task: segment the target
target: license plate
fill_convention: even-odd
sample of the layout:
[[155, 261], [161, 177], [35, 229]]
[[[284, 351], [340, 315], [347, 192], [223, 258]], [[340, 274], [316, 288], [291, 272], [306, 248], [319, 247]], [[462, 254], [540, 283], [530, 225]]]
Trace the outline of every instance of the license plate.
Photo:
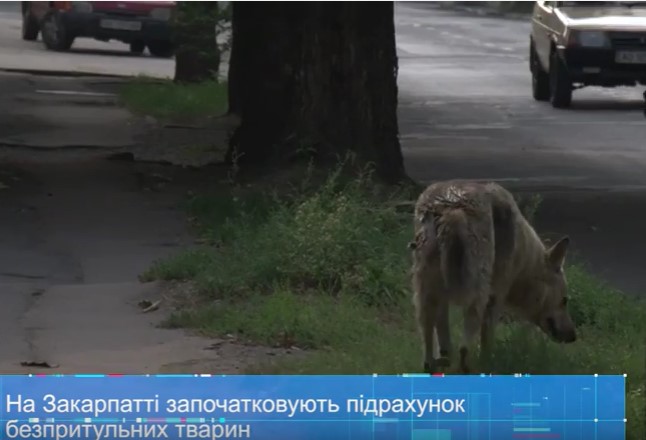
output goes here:
[[622, 51], [616, 53], [615, 59], [617, 63], [632, 64], [646, 64], [646, 51]]
[[141, 22], [135, 21], [112, 20], [108, 19], [102, 19], [99, 25], [103, 28], [117, 30], [137, 31], [141, 30], [142, 26]]

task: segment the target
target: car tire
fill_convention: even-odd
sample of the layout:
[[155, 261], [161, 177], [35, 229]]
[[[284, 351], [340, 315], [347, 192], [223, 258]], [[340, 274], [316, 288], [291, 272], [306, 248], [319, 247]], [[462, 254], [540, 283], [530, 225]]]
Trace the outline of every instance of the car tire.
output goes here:
[[65, 51], [70, 49], [74, 41], [74, 36], [68, 34], [62, 22], [60, 15], [57, 11], [51, 10], [44, 16], [41, 32], [43, 41], [47, 49], [57, 51]]
[[174, 49], [172, 43], [169, 41], [150, 41], [147, 45], [150, 54], [156, 57], [163, 58], [171, 58], [174, 54]]
[[39, 25], [37, 20], [32, 14], [29, 6], [24, 7], [22, 22], [22, 39], [26, 41], [36, 41], [40, 32]]
[[572, 82], [569, 76], [567, 69], [562, 60], [556, 51], [553, 51], [550, 58], [550, 68], [549, 72], [550, 84], [550, 101], [553, 108], [566, 108], [571, 105], [573, 88], [572, 87]]
[[530, 46], [530, 69], [532, 77], [532, 92], [533, 98], [537, 101], [548, 101], [550, 98], [550, 78], [547, 72], [541, 66], [536, 53], [533, 43]]
[[137, 55], [141, 55], [144, 51], [146, 47], [146, 45], [144, 41], [138, 40], [130, 43], [130, 52]]

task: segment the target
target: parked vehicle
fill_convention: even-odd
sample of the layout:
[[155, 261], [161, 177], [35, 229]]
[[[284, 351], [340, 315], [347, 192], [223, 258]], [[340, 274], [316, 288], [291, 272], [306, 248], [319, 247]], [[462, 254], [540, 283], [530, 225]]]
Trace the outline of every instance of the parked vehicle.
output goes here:
[[550, 101], [554, 108], [569, 107], [574, 89], [589, 86], [609, 87], [646, 85], [646, 2], [608, 1], [537, 1], [533, 11], [530, 41], [530, 58], [529, 65], [532, 76], [533, 97], [540, 101]]
[[173, 57], [170, 18], [175, 2], [167, 1], [95, 1], [91, 2], [75, 1], [23, 1], [22, 6], [22, 39], [36, 41], [40, 33], [45, 46], [50, 50], [63, 51], [69, 50], [76, 38], [90, 37], [101, 41], [117, 40], [129, 44], [131, 52], [141, 54], [147, 47], [152, 56], [165, 57]]

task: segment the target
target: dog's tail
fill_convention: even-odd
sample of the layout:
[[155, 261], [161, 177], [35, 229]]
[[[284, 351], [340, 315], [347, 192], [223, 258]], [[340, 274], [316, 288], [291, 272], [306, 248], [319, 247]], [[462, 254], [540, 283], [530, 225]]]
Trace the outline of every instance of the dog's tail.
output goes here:
[[472, 288], [477, 277], [473, 272], [476, 266], [472, 260], [474, 253], [469, 247], [475, 244], [469, 238], [469, 229], [468, 216], [463, 209], [453, 209], [445, 212], [438, 218], [436, 226], [437, 230], [437, 240], [440, 253], [441, 270], [445, 286], [451, 292], [464, 292]]

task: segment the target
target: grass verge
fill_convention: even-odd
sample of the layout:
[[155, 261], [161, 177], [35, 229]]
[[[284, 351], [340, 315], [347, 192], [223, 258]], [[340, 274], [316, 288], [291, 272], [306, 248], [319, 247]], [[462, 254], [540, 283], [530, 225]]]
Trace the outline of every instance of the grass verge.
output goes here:
[[[199, 307], [188, 308], [172, 316], [167, 324], [176, 327], [192, 327], [210, 335], [233, 334], [252, 342], [274, 346], [297, 346], [312, 352], [302, 360], [279, 364], [253, 372], [291, 374], [386, 374], [420, 370], [420, 349], [409, 296], [409, 256], [406, 245], [411, 235], [410, 213], [399, 213], [391, 202], [399, 197], [397, 191], [389, 197], [377, 196], [368, 176], [345, 184], [335, 173], [319, 189], [294, 192], [280, 198], [267, 192], [250, 190], [228, 194], [198, 196], [190, 201], [188, 211], [198, 220], [202, 236], [218, 246], [207, 246], [158, 263], [144, 276], [149, 279], [191, 279], [199, 289], [202, 301]], [[571, 311], [580, 328], [577, 344], [559, 346], [548, 341], [537, 330], [518, 323], [500, 325], [492, 362], [497, 373], [508, 374], [521, 371], [536, 374], [628, 374], [627, 404], [628, 440], [646, 439], [644, 371], [646, 323], [646, 303], [626, 296], [597, 280], [582, 267], [574, 265], [567, 268], [572, 300]]]
[[135, 114], [149, 115], [159, 119], [167, 119], [176, 121], [189, 120], [221, 115], [227, 109], [227, 84], [223, 82], [211, 81], [193, 84], [177, 84], [170, 80], [154, 80], [143, 77], [138, 77], [124, 84], [120, 90], [120, 101]]

